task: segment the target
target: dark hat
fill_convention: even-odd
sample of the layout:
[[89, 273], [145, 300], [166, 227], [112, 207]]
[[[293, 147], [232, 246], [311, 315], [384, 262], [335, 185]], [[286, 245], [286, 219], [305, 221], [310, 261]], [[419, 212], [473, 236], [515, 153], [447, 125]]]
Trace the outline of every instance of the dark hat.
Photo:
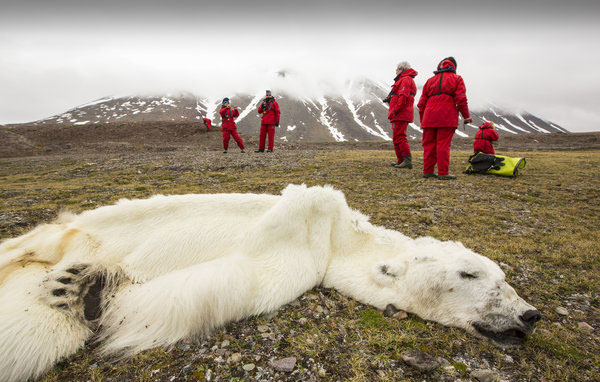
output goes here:
[[271, 91], [270, 90], [266, 90], [266, 95], [271, 95]]
[[229, 103], [230, 102], [228, 97], [225, 97], [222, 102], [223, 106], [225, 103]]
[[451, 56], [446, 58], [441, 61], [442, 63], [447, 60], [451, 61], [453, 64], [456, 70], [457, 68], [457, 63], [454, 57]]

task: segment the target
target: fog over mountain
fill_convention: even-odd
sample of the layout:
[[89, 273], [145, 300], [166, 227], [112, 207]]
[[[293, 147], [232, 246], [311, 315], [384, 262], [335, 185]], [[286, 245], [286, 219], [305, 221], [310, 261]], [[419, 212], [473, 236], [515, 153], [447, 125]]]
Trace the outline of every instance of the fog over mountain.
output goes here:
[[[183, 91], [214, 98], [278, 88], [293, 96], [315, 99], [329, 95], [343, 95], [347, 82], [368, 78], [390, 87], [397, 61], [408, 60], [418, 72], [417, 85], [422, 86], [441, 58], [452, 55], [459, 61], [458, 71], [465, 79], [471, 106], [476, 109], [492, 104], [513, 112], [528, 111], [574, 131], [597, 130], [600, 126], [599, 96], [600, 76], [594, 75], [599, 54], [600, 27], [593, 21], [599, 10], [598, 2], [580, 0], [564, 3], [556, 0], [491, 2], [466, 0], [455, 2], [426, 1], [408, 4], [384, 0], [368, 2], [332, 0], [327, 2], [259, 1], [248, 2], [136, 1], [18, 1], [8, 0], [0, 16], [0, 118], [0, 123], [28, 122], [61, 113], [70, 108], [108, 96], [161, 95]], [[285, 87], [277, 73], [286, 70]]]

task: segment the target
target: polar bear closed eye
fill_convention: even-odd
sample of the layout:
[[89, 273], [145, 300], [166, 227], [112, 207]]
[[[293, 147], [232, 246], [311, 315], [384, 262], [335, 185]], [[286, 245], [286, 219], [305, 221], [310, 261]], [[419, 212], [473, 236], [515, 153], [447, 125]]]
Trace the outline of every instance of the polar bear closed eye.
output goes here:
[[533, 330], [541, 314], [520, 298], [504, 279], [504, 274], [496, 264], [454, 242], [441, 242], [432, 238], [411, 239], [397, 232], [372, 225], [365, 216], [349, 208], [343, 194], [329, 187], [290, 186], [279, 195], [224, 194], [156, 196], [146, 200], [123, 200], [114, 205], [64, 217], [52, 224], [41, 225], [26, 235], [0, 243], [0, 355], [0, 381], [20, 381], [41, 375], [55, 363], [77, 351], [93, 336], [101, 342], [100, 353], [127, 356], [153, 347], [169, 345], [189, 336], [204, 334], [228, 322], [274, 311], [317, 285], [334, 288], [345, 295], [381, 309], [391, 305], [445, 325], [459, 327], [503, 346], [519, 345]]

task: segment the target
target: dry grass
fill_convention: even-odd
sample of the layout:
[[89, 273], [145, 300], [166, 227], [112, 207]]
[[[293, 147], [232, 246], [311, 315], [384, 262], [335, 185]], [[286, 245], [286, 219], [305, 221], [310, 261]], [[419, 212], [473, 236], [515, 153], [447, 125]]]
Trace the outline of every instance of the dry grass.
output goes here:
[[[473, 368], [487, 366], [498, 370], [503, 378], [514, 380], [600, 380], [600, 228], [600, 194], [599, 151], [523, 153], [529, 162], [519, 178], [461, 175], [467, 152], [453, 152], [452, 171], [460, 176], [457, 182], [419, 178], [419, 170], [405, 171], [389, 168], [393, 155], [390, 151], [367, 150], [307, 151], [306, 150], [277, 151], [272, 157], [233, 153], [224, 156], [216, 152], [133, 153], [116, 156], [55, 157], [6, 159], [0, 163], [0, 184], [3, 191], [0, 218], [0, 236], [7, 237], [19, 235], [38, 223], [49, 220], [64, 208], [78, 212], [126, 198], [146, 197], [156, 193], [171, 194], [229, 192], [258, 192], [277, 193], [289, 183], [330, 184], [345, 192], [350, 205], [370, 215], [372, 222], [415, 236], [430, 235], [443, 240], [456, 240], [504, 265], [511, 285], [545, 315], [539, 329], [523, 349], [504, 351], [457, 329], [447, 328], [412, 317], [402, 321], [383, 317], [381, 313], [329, 290], [318, 289], [305, 294], [298, 304], [287, 306], [272, 320], [261, 317], [230, 325], [205, 341], [189, 341], [189, 346], [151, 350], [120, 364], [98, 359], [91, 349], [85, 349], [50, 373], [44, 380], [149, 380], [204, 379], [207, 374], [227, 380], [268, 378], [270, 357], [297, 356], [297, 374], [276, 378], [295, 380], [311, 375], [324, 380], [348, 380], [352, 381], [450, 379]], [[457, 371], [453, 377], [440, 370], [427, 374], [419, 374], [398, 360], [401, 353], [414, 347], [450, 361]], [[231, 341], [228, 352], [241, 352], [244, 363], [253, 362], [258, 366], [253, 372], [244, 372], [239, 365], [218, 362], [216, 354], [208, 348], [226, 339]], [[570, 315], [564, 319], [555, 313], [556, 306], [568, 307]], [[577, 327], [581, 320], [597, 328], [591, 333]], [[269, 337], [257, 332], [256, 325], [267, 324]], [[418, 164], [422, 154], [415, 153]], [[305, 316], [309, 322], [298, 323]]]

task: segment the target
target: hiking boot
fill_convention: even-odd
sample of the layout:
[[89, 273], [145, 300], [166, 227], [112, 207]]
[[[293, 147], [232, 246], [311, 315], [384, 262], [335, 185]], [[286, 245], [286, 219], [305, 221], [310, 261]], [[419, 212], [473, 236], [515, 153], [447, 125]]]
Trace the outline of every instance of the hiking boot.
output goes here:
[[391, 163], [390, 166], [395, 167], [396, 167], [401, 163], [395, 162], [393, 163]]
[[399, 168], [406, 168], [411, 169], [413, 168], [412, 163], [412, 158], [411, 156], [407, 156], [403, 158], [403, 162], [399, 164], [394, 166], [394, 167]]
[[267, 152], [267, 153], [271, 153], [274, 151], [272, 149], [268, 149]]
[[264, 149], [260, 150], [262, 149], [259, 149], [254, 151], [256, 153], [264, 153]]
[[448, 175], [439, 175], [438, 174], [437, 179], [442, 180], [455, 180], [456, 178], [456, 176], [451, 174], [446, 174]]
[[427, 174], [423, 174], [422, 177], [425, 178], [432, 178], [438, 176], [434, 173], [429, 173]]
[[226, 150], [224, 150], [223, 153], [225, 154], [229, 151]]
[[245, 150], [243, 149], [241, 149], [241, 153], [245, 153]]

